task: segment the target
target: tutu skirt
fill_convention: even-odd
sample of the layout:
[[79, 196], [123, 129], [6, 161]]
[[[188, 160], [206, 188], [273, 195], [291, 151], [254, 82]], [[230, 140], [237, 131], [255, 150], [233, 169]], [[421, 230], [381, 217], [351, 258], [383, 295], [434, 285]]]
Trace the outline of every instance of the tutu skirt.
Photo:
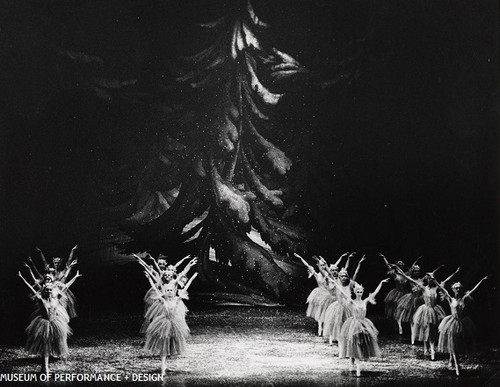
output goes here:
[[438, 326], [441, 321], [446, 315], [442, 307], [438, 305], [431, 307], [427, 305], [420, 305], [414, 314], [412, 326], [412, 341], [436, 341], [437, 337]]
[[348, 318], [352, 316], [351, 309], [347, 306], [336, 301], [327, 308], [325, 315], [323, 331], [323, 337], [330, 337], [335, 341], [339, 340], [341, 330], [344, 323]]
[[76, 309], [75, 307], [76, 301], [76, 297], [75, 297], [73, 292], [68, 288], [66, 288], [62, 295], [60, 299], [61, 304], [65, 307], [67, 311], [70, 318], [74, 318], [77, 317]]
[[333, 304], [336, 300], [335, 296], [331, 294], [328, 295], [330, 296], [325, 297], [319, 306], [320, 313], [318, 322], [324, 322], [326, 318], [326, 310], [327, 312], [329, 306]]
[[394, 318], [398, 321], [401, 317], [401, 321], [406, 322], [410, 322], [414, 313], [418, 307], [424, 302], [420, 294], [416, 292], [412, 292], [404, 295], [398, 300], [396, 308], [394, 314]]
[[340, 332], [339, 345], [340, 357], [345, 357], [365, 360], [371, 357], [376, 357], [380, 356], [380, 350], [377, 339], [378, 331], [370, 320], [366, 318], [361, 318], [349, 317], [344, 323]]
[[403, 292], [395, 288], [388, 292], [384, 300], [385, 304], [385, 317], [391, 319], [395, 317], [395, 313], [398, 301], [403, 297], [406, 293]]
[[322, 287], [315, 287], [311, 292], [308, 297], [306, 301], [308, 305], [306, 312], [306, 316], [314, 318], [318, 323], [321, 319], [322, 307], [327, 299], [331, 297], [330, 292], [326, 289]]
[[163, 307], [162, 302], [157, 299], [152, 299], [152, 297], [148, 306], [147, 304], [147, 310], [146, 308], [143, 324], [141, 325], [140, 332], [141, 334], [145, 334], [147, 330], [148, 327], [155, 318], [163, 313]]
[[438, 348], [438, 352], [451, 353], [468, 353], [474, 351], [474, 325], [472, 321], [469, 317], [458, 318], [454, 316], [450, 315], [444, 318], [439, 325], [438, 329], [439, 333]]
[[182, 302], [179, 303], [171, 317], [165, 312], [155, 317], [146, 329], [146, 338], [145, 349], [151, 353], [156, 355], [167, 356], [179, 355], [185, 353], [186, 343], [186, 339], [189, 335], [190, 331], [185, 320], [185, 314], [187, 310]]
[[69, 317], [64, 310], [54, 314], [50, 320], [41, 316], [42, 315], [35, 316], [29, 325], [26, 329], [27, 337], [25, 348], [29, 353], [42, 356], [47, 355], [60, 357], [68, 354], [67, 338], [72, 332], [69, 326]]

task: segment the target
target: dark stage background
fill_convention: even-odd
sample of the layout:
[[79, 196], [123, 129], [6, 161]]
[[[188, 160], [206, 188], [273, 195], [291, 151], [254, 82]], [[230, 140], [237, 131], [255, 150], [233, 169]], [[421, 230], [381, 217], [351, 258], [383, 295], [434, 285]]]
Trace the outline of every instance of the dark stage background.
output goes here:
[[[318, 236], [312, 249], [329, 259], [346, 251], [360, 251], [370, 254], [359, 280], [371, 289], [384, 275], [384, 266], [376, 255], [379, 251], [394, 259], [410, 261], [423, 254], [422, 267], [430, 270], [441, 263], [448, 264], [441, 274], [447, 274], [460, 265], [464, 271], [457, 277], [469, 288], [486, 274], [491, 278], [477, 293], [473, 311], [483, 339], [497, 338], [491, 328], [498, 325], [498, 78], [498, 3], [494, 1], [253, 1], [257, 14], [272, 26], [272, 45], [292, 55], [316, 75], [317, 87], [298, 88], [283, 100], [277, 120], [286, 135], [279, 141], [291, 151], [293, 162], [310, 176], [300, 222]], [[0, 201], [1, 248], [0, 299], [2, 334], [20, 341], [31, 308], [24, 285], [14, 275], [37, 245], [49, 256], [66, 256], [78, 242], [80, 268], [84, 276], [73, 287], [79, 301], [80, 320], [108, 311], [140, 313], [146, 284], [138, 267], [113, 254], [106, 243], [116, 235], [117, 215], [109, 210], [110, 204], [95, 188], [95, 181], [102, 177], [104, 164], [118, 168], [139, 162], [165, 128], [145, 111], [129, 110], [105, 102], [93, 93], [79, 89], [78, 77], [62, 63], [56, 52], [60, 48], [102, 57], [106, 76], [121, 80], [138, 79], [149, 85], [166, 76], [172, 60], [183, 54], [194, 54], [206, 41], [195, 23], [205, 21], [225, 7], [222, 1], [161, 1], [115, 0], [32, 1], [2, 0], [0, 4], [0, 115], [1, 140]], [[358, 75], [350, 82], [330, 83], [343, 70]], [[356, 59], [342, 67], [341, 61], [354, 55]]]

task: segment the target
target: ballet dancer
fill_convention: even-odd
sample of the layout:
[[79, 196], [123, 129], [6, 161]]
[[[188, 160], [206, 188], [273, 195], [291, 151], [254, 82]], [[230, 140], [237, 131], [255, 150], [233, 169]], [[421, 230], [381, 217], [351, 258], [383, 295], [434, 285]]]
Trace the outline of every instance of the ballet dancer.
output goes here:
[[378, 331], [371, 321], [366, 317], [367, 303], [375, 304], [375, 298], [384, 283], [388, 282], [389, 278], [381, 281], [373, 292], [367, 298], [363, 299], [364, 287], [358, 284], [354, 286], [355, 299], [353, 300], [348, 292], [340, 284], [336, 284], [338, 291], [343, 295], [350, 307], [352, 315], [346, 319], [342, 326], [339, 336], [339, 357], [344, 358], [350, 358], [352, 367], [356, 366], [356, 375], [358, 378], [361, 374], [361, 360], [368, 360], [369, 357], [376, 357], [380, 356], [380, 350], [377, 337]]
[[451, 315], [446, 316], [439, 325], [438, 329], [439, 333], [438, 346], [438, 352], [450, 353], [449, 363], [449, 367], [453, 367], [454, 364], [456, 375], [459, 376], [460, 372], [460, 367], [458, 361], [458, 357], [459, 353], [466, 353], [472, 350], [474, 346], [473, 333], [474, 329], [474, 325], [471, 319], [463, 314], [466, 306], [465, 301], [471, 299], [471, 294], [489, 277], [484, 277], [470, 290], [464, 292], [462, 283], [457, 282], [452, 285], [453, 296], [450, 295], [443, 285], [437, 284], [443, 293], [450, 306], [451, 311]]
[[419, 288], [423, 298], [424, 303], [417, 308], [412, 318], [411, 331], [411, 343], [414, 344], [416, 340], [424, 343], [424, 355], [429, 355], [428, 347], [429, 345], [431, 360], [435, 360], [435, 346], [438, 336], [438, 325], [446, 314], [443, 308], [437, 304], [438, 293], [437, 295], [438, 283], [434, 276], [435, 271], [426, 274], [422, 282], [416, 280], [406, 275], [400, 268], [396, 266], [396, 270], [410, 282]]
[[27, 340], [25, 348], [30, 353], [43, 357], [42, 371], [49, 375], [49, 356], [65, 357], [68, 353], [67, 338], [72, 332], [69, 323], [70, 319], [65, 307], [60, 301], [62, 295], [75, 281], [81, 275], [78, 271], [75, 276], [67, 283], [60, 287], [54, 286], [54, 279], [51, 275], [47, 275], [46, 279], [39, 291], [35, 290], [33, 286], [18, 271], [18, 275], [28, 287], [34, 297], [37, 301], [38, 307], [32, 315], [32, 320], [26, 329], [27, 336]]
[[[185, 319], [187, 310], [180, 296], [176, 294], [176, 287], [174, 283], [170, 282], [162, 285], [160, 290], [152, 277], [145, 271], [146, 276], [151, 286], [155, 293], [155, 297], [161, 305], [161, 312], [156, 315], [151, 323], [147, 326], [145, 349], [155, 355], [160, 355], [161, 359], [161, 374], [163, 378], [166, 373], [167, 357], [184, 354], [186, 345], [186, 339], [189, 335], [190, 331]], [[196, 272], [185, 285], [183, 291], [182, 296], [187, 298], [187, 290], [197, 275]]]
[[[345, 267], [340, 270], [338, 279], [334, 281], [336, 290], [336, 301], [329, 306], [325, 314], [323, 336], [328, 338], [329, 345], [333, 345], [333, 341], [338, 341], [338, 340], [342, 326], [346, 319], [352, 315], [350, 307], [349, 299], [351, 299], [351, 293], [357, 283], [356, 280], [362, 262], [363, 262], [367, 259], [364, 255], [359, 262], [355, 271], [353, 278], [351, 279]], [[340, 293], [339, 289], [343, 289], [344, 291]], [[349, 296], [345, 297], [347, 293]]]

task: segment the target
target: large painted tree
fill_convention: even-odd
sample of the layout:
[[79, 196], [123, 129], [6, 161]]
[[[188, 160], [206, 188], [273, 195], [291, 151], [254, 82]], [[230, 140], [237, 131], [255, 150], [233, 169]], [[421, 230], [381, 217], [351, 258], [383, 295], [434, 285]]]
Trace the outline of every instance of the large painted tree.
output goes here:
[[257, 300], [288, 300], [303, 284], [303, 271], [299, 269], [292, 253], [304, 251], [308, 235], [298, 227], [283, 220], [287, 213], [286, 196], [281, 188], [293, 163], [286, 154], [268, 139], [277, 129], [273, 122], [275, 110], [289, 86], [307, 77], [307, 71], [295, 59], [273, 47], [266, 47], [261, 38], [269, 26], [256, 15], [249, 1], [239, 1], [219, 20], [201, 25], [213, 38], [213, 44], [200, 52], [182, 59], [181, 72], [177, 78], [179, 98], [186, 103], [176, 107], [183, 115], [175, 121], [176, 129], [168, 131], [168, 140], [159, 151], [159, 155], [146, 170], [151, 174], [163, 173], [168, 183], [159, 189], [147, 189], [148, 195], [142, 201], [138, 211], [129, 220], [128, 231], [134, 240], [128, 247], [170, 256], [174, 259], [183, 254], [190, 254], [199, 258], [198, 270], [203, 281], [221, 292], [245, 295]]

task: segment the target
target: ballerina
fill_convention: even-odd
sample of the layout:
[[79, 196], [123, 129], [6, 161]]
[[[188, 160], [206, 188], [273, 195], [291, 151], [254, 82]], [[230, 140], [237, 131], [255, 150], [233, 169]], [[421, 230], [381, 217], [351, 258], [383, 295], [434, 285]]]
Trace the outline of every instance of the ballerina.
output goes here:
[[293, 254], [298, 258], [299, 258], [306, 267], [308, 272], [308, 278], [314, 276], [317, 286], [311, 292], [305, 301], [308, 305], [305, 316], [313, 318], [317, 321], [318, 327], [317, 334], [321, 337], [323, 330], [323, 321], [321, 321], [321, 305], [325, 299], [330, 298], [330, 293], [327, 286], [326, 277], [323, 273], [327, 265], [325, 260], [318, 260], [318, 266], [319, 272], [315, 271], [313, 266], [308, 264], [301, 256], [296, 253]]
[[[183, 271], [179, 274], [176, 273], [177, 265], [173, 268], [166, 265], [166, 260], [163, 264], [160, 259], [158, 263], [151, 257], [155, 266], [148, 265], [142, 258], [137, 255], [133, 254], [144, 269], [145, 273], [153, 280], [158, 290], [162, 290], [163, 285], [171, 283], [174, 287], [175, 293], [177, 293], [178, 289], [185, 287], [186, 277], [189, 271], [197, 262], [197, 258], [193, 258], [186, 266]], [[144, 321], [140, 329], [140, 333], [145, 334], [149, 325], [160, 312], [161, 314], [162, 304], [157, 300], [155, 289], [151, 288], [146, 292], [144, 299], [145, 303], [144, 316]], [[186, 257], [179, 261], [181, 263], [189, 257]]]
[[[402, 327], [401, 320], [396, 319], [395, 314], [397, 304], [401, 297], [402, 297], [410, 291], [407, 288], [407, 280], [402, 276], [393, 268], [384, 255], [380, 253], [380, 255], [384, 261], [388, 269], [388, 274], [393, 278], [395, 287], [388, 292], [384, 299], [385, 307], [384, 312], [386, 318], [395, 320], [398, 326], [398, 331], [400, 335], [404, 332]], [[404, 271], [405, 265], [404, 261], [398, 261], [394, 264]]]
[[435, 360], [435, 344], [437, 340], [438, 328], [439, 324], [446, 314], [442, 307], [437, 304], [438, 293], [437, 295], [438, 283], [434, 276], [435, 271], [427, 274], [424, 278], [422, 283], [406, 275], [400, 268], [396, 267], [396, 270], [410, 282], [419, 288], [422, 294], [424, 304], [420, 305], [415, 312], [412, 319], [411, 332], [411, 341], [413, 345], [416, 340], [424, 342], [424, 355], [428, 355], [428, 346], [429, 344], [431, 360]]
[[[362, 262], [363, 262], [367, 259], [364, 255], [359, 262], [355, 271], [353, 278], [351, 279], [345, 267], [340, 270], [338, 279], [334, 281], [336, 292], [336, 301], [329, 306], [325, 314], [324, 327], [323, 335], [328, 338], [329, 345], [333, 345], [333, 341], [338, 341], [341, 329], [343, 324], [347, 318], [351, 317], [352, 313], [350, 306], [349, 300], [351, 297], [351, 293], [357, 283], [356, 280]], [[343, 292], [338, 290], [343, 288]]]
[[[181, 299], [176, 293], [175, 286], [173, 282], [163, 285], [160, 291], [152, 278], [145, 272], [149, 282], [156, 295], [155, 298], [161, 303], [162, 307], [161, 313], [154, 317], [153, 321], [147, 326], [145, 349], [155, 355], [160, 355], [161, 359], [161, 374], [164, 378], [166, 371], [167, 356], [168, 357], [185, 353], [186, 339], [189, 335], [190, 331], [185, 319], [187, 309]], [[183, 291], [183, 297], [187, 297], [187, 290], [198, 273], [195, 273], [185, 285]]]
[[[394, 318], [397, 322], [400, 334], [404, 333], [402, 324], [403, 322], [411, 324], [413, 314], [423, 301], [420, 289], [418, 286], [412, 286], [407, 282], [411, 290], [399, 297], [394, 312]], [[421, 269], [417, 262], [422, 257], [418, 257], [412, 265], [407, 273], [404, 273], [421, 284]], [[390, 267], [395, 269], [395, 265]]]
[[49, 373], [49, 356], [58, 356], [65, 357], [68, 353], [67, 338], [72, 332], [69, 326], [69, 316], [64, 306], [60, 301], [62, 295], [75, 281], [81, 275], [78, 271], [75, 276], [67, 283], [60, 288], [54, 285], [53, 278], [49, 275], [39, 291], [35, 290], [31, 284], [18, 271], [18, 275], [28, 287], [37, 301], [38, 307], [33, 315], [32, 320], [26, 329], [27, 339], [25, 349], [32, 354], [39, 355], [43, 358], [42, 368], [42, 372]]
[[461, 352], [467, 352], [471, 350], [474, 344], [473, 339], [474, 324], [470, 318], [464, 315], [465, 301], [471, 299], [471, 295], [480, 285], [480, 284], [489, 277], [484, 277], [469, 291], [464, 292], [463, 285], [459, 282], [453, 283], [452, 288], [454, 295], [450, 295], [443, 285], [437, 284], [443, 293], [450, 306], [451, 311], [451, 315], [446, 316], [439, 325], [438, 329], [439, 333], [438, 346], [438, 352], [450, 353], [449, 366], [452, 367], [454, 362], [456, 375], [459, 376], [460, 372], [460, 367], [458, 361], [458, 354]]
[[339, 357], [344, 358], [350, 358], [352, 367], [356, 366], [356, 375], [358, 378], [361, 374], [361, 369], [360, 360], [366, 360], [370, 357], [376, 357], [380, 356], [380, 350], [377, 337], [378, 331], [371, 321], [366, 316], [367, 303], [375, 304], [375, 298], [384, 283], [388, 282], [389, 278], [381, 281], [373, 292], [367, 298], [362, 299], [364, 288], [357, 283], [354, 288], [355, 300], [352, 299], [350, 293], [346, 292], [344, 287], [336, 284], [337, 288], [344, 296], [350, 306], [352, 312], [352, 316], [347, 318], [343, 324], [339, 337]]

